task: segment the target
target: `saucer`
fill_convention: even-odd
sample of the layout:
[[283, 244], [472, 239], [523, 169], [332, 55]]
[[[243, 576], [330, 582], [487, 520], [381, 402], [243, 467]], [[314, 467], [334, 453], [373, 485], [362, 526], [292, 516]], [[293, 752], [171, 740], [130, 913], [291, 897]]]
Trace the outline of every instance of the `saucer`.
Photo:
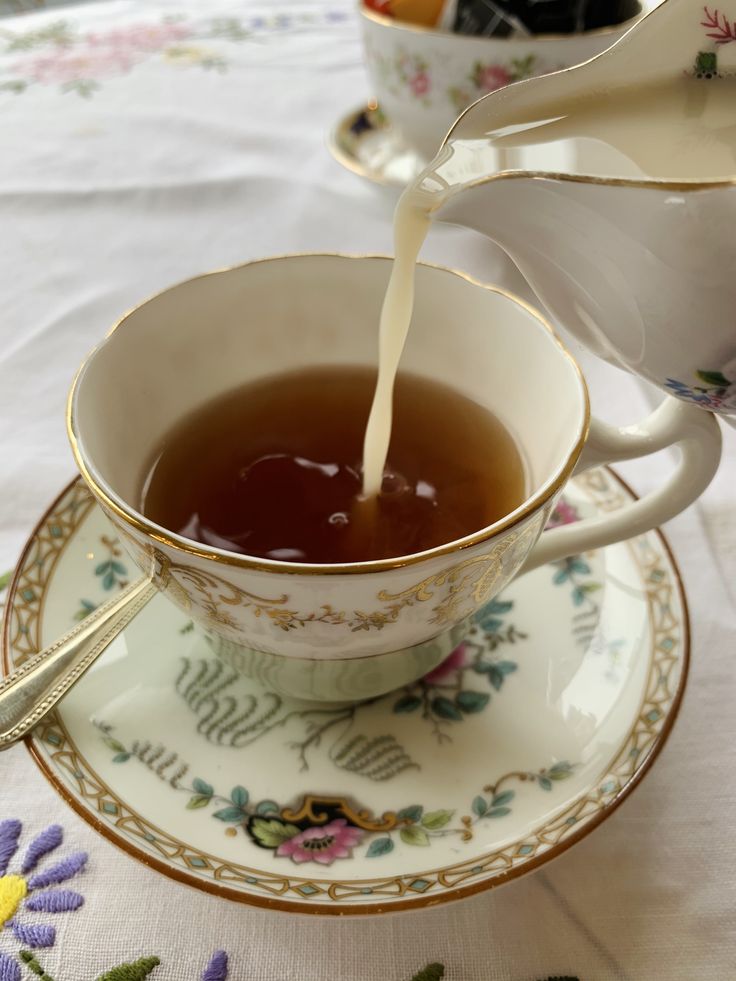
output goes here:
[[351, 112], [341, 118], [328, 136], [328, 148], [337, 161], [350, 170], [375, 183], [403, 188], [420, 173], [427, 163], [418, 153], [407, 146], [374, 101]]
[[[604, 820], [648, 771], [672, 727], [686, 683], [689, 642], [686, 604], [677, 570], [662, 533], [653, 532], [631, 541], [541, 568], [518, 580], [486, 607], [462, 645], [422, 681], [370, 702], [337, 706], [290, 701], [247, 682], [214, 656], [203, 633], [161, 596], [153, 599], [48, 718], [28, 736], [27, 747], [44, 775], [81, 817], [131, 856], [179, 881], [235, 901], [289, 911], [338, 915], [395, 911], [457, 899], [517, 878], [564, 851]], [[4, 635], [4, 670], [17, 666], [138, 574], [80, 479], [68, 486], [42, 519], [26, 547], [8, 595]], [[610, 471], [596, 470], [573, 480], [553, 519], [561, 523], [619, 508], [634, 496]]]

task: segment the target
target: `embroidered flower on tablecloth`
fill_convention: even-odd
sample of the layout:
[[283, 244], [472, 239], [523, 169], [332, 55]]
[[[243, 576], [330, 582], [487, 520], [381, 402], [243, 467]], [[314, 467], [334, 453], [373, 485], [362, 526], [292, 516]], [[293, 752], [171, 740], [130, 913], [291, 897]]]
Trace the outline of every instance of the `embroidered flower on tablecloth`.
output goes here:
[[[34, 949], [53, 946], [56, 938], [55, 926], [25, 915], [29, 913], [59, 914], [77, 910], [84, 902], [83, 896], [72, 890], [64, 888], [53, 888], [73, 878], [84, 868], [88, 857], [85, 852], [76, 852], [50, 865], [43, 860], [62, 845], [63, 833], [60, 825], [50, 825], [30, 842], [19, 863], [14, 861], [19, 845], [23, 825], [18, 819], [0, 820], [0, 931], [9, 930], [20, 945]], [[16, 981], [21, 977], [17, 962], [8, 955], [0, 951], [0, 981]]]

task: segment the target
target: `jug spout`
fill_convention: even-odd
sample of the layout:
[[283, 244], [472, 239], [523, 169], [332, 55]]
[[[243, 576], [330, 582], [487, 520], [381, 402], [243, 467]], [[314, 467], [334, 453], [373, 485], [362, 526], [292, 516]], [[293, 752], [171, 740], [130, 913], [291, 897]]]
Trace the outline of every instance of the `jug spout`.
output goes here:
[[593, 353], [656, 384], [665, 391], [714, 411], [736, 415], [736, 331], [732, 323], [736, 306], [736, 235], [736, 184], [679, 192], [665, 186], [642, 182], [641, 186], [573, 177], [510, 173], [481, 180], [448, 197], [434, 218], [474, 229], [490, 237], [512, 258], [550, 314]]

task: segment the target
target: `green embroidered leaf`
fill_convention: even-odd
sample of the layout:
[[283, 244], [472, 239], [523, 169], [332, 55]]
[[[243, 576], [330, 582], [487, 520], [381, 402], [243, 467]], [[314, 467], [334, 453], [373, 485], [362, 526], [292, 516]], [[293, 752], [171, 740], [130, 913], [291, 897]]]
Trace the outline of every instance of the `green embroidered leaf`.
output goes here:
[[127, 762], [130, 758], [132, 754], [128, 752], [120, 752], [113, 757], [112, 762], [117, 763], [122, 763]]
[[443, 696], [439, 696], [432, 699], [431, 706], [434, 713], [441, 718], [456, 721], [462, 721], [462, 715], [458, 708], [447, 698]]
[[482, 692], [468, 690], [459, 692], [456, 698], [456, 703], [461, 710], [466, 713], [476, 713], [482, 711], [487, 705], [490, 699], [490, 695]]
[[445, 967], [440, 963], [431, 963], [417, 973], [412, 977], [411, 981], [439, 981], [444, 977]]
[[245, 816], [241, 807], [237, 806], [228, 806], [212, 813], [214, 817], [224, 822], [236, 822], [242, 820]]
[[381, 837], [372, 841], [366, 853], [366, 857], [377, 857], [391, 852], [394, 848], [394, 841], [389, 837]]
[[590, 593], [602, 589], [602, 584], [598, 582], [593, 582], [589, 583], [581, 584], [579, 588], [586, 593]]
[[239, 785], [234, 787], [231, 793], [230, 798], [233, 804], [241, 808], [247, 804], [249, 799], [249, 792], [243, 787]]
[[423, 807], [420, 805], [414, 805], [402, 809], [398, 812], [397, 817], [400, 820], [406, 820], [414, 822], [418, 822], [421, 818], [423, 813]]
[[102, 575], [109, 571], [111, 564], [109, 560], [105, 560], [96, 566], [95, 573], [98, 577]]
[[546, 776], [541, 775], [537, 778], [540, 787], [545, 790], [550, 791], [552, 788], [552, 783], [550, 779]]
[[511, 802], [515, 796], [515, 791], [511, 790], [508, 790], [494, 796], [491, 802], [491, 806], [496, 807], [501, 807]]
[[193, 781], [193, 789], [199, 794], [204, 796], [211, 797], [214, 793], [214, 788], [205, 781], [199, 778], [195, 778]]
[[396, 713], [407, 713], [412, 712], [421, 706], [422, 702], [421, 698], [410, 694], [402, 696], [394, 705], [392, 710]]
[[489, 682], [496, 691], [500, 691], [503, 685], [505, 678], [503, 673], [496, 664], [489, 664], [487, 670]]
[[118, 753], [126, 753], [126, 747], [118, 740], [111, 736], [105, 736], [103, 740], [106, 745], [112, 750]]
[[279, 813], [279, 807], [277, 803], [271, 800], [264, 800], [259, 802], [256, 808], [256, 813], [262, 815], [272, 813]]
[[729, 387], [731, 383], [720, 371], [702, 371], [700, 370], [696, 372], [697, 377], [706, 384], [719, 387]]
[[252, 820], [249, 826], [249, 830], [259, 843], [268, 848], [275, 848], [284, 842], [289, 840], [300, 833], [300, 829], [294, 825], [285, 823], [278, 820], [257, 817]]
[[518, 669], [518, 664], [515, 662], [506, 660], [502, 660], [504, 661], [497, 662], [495, 666], [503, 675], [507, 675], [514, 672]]
[[114, 574], [110, 571], [103, 577], [102, 584], [103, 588], [107, 591], [111, 590], [115, 584], [115, 579]]
[[488, 808], [487, 801], [480, 795], [474, 798], [472, 804], [472, 810], [478, 817], [482, 817], [486, 812]]
[[127, 575], [127, 570], [125, 566], [121, 563], [117, 561], [112, 561], [111, 564], [112, 569], [119, 575], [123, 576]]
[[414, 846], [428, 846], [430, 842], [427, 833], [420, 827], [416, 825], [409, 825], [411, 826], [401, 828], [400, 833], [401, 840], [405, 843]]
[[430, 830], [437, 830], [442, 828], [449, 823], [454, 813], [452, 810], [440, 810], [426, 813], [421, 821], [422, 826]]
[[142, 958], [132, 963], [124, 963], [100, 976], [96, 981], [143, 981], [160, 963], [159, 957]]
[[12, 570], [10, 570], [0, 575], [0, 592], [6, 588], [10, 581], [12, 573]]
[[498, 818], [503, 817], [511, 813], [511, 809], [507, 807], [497, 807], [489, 810], [485, 816], [489, 818]]
[[207, 806], [211, 800], [211, 796], [198, 794], [191, 797], [186, 806], [187, 809], [198, 809]]

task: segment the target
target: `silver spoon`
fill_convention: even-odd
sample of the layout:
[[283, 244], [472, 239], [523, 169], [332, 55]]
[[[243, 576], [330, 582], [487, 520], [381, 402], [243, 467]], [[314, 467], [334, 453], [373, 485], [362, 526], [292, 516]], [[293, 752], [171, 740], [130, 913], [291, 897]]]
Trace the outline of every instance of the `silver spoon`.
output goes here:
[[45, 649], [29, 658], [22, 666], [0, 681], [0, 751], [7, 749], [26, 735], [58, 702], [81, 677], [113, 640], [159, 591], [147, 575], [137, 580], [113, 598], [96, 609], [81, 622]]

